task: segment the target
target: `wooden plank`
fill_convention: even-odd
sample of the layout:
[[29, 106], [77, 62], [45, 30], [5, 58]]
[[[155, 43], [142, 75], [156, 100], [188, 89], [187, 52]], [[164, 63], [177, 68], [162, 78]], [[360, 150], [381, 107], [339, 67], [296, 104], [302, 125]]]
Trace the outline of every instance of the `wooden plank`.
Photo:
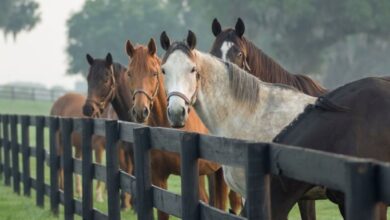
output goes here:
[[74, 199], [73, 198], [74, 209], [74, 213], [78, 215], [79, 216], [83, 216], [82, 202], [80, 200]]
[[83, 158], [82, 163], [82, 190], [83, 188], [82, 195], [82, 215], [83, 219], [93, 219], [93, 177], [94, 167], [92, 161], [92, 145], [91, 143], [93, 131], [93, 121], [90, 119], [82, 119], [82, 154]]
[[78, 117], [72, 117], [73, 121], [73, 131], [77, 133], [82, 134], [83, 125], [82, 122], [82, 118]]
[[9, 132], [9, 115], [2, 115], [3, 135], [3, 140], [4, 168], [4, 182], [6, 186], [10, 186], [11, 184], [11, 177], [10, 158], [10, 151]]
[[228, 213], [210, 206], [202, 201], [200, 201], [200, 211], [201, 213], [200, 220], [215, 220], [219, 219], [228, 220], [245, 220], [246, 218]]
[[181, 204], [182, 199], [181, 196], [158, 187], [154, 186], [152, 186], [153, 194], [153, 201], [154, 207], [170, 215], [172, 215], [178, 218], [182, 218], [182, 211], [181, 213], [182, 207], [182, 202]]
[[59, 186], [58, 182], [60, 162], [57, 143], [57, 134], [59, 123], [59, 121], [57, 117], [51, 117], [50, 120], [49, 130], [50, 160], [50, 189], [51, 193], [50, 198], [50, 208], [52, 212], [54, 215], [58, 215], [59, 213]]
[[[345, 178], [346, 168], [346, 161], [353, 161], [362, 160], [350, 157], [302, 148], [270, 143], [271, 172], [276, 175], [281, 175], [303, 181], [319, 185], [323, 185], [336, 190], [344, 191], [346, 186]], [[332, 179], [325, 175], [322, 174], [332, 172]]]
[[151, 148], [159, 149], [165, 151], [180, 153], [180, 138], [183, 132], [179, 130], [165, 128], [155, 127], [151, 127], [150, 130], [150, 140]]
[[11, 117], [10, 115], [11, 136], [11, 142], [12, 162], [12, 167], [13, 185], [13, 189], [15, 193], [20, 194], [20, 186], [19, 167], [19, 149], [17, 144], [18, 140], [17, 121], [17, 117], [16, 115], [12, 115]]
[[135, 165], [136, 184], [137, 190], [136, 189], [137, 207], [138, 219], [146, 220], [150, 220], [154, 219], [153, 214], [153, 194], [151, 181], [150, 166], [150, 131], [148, 127], [144, 128], [138, 128], [133, 130], [134, 137]]
[[105, 120], [103, 119], [94, 119], [94, 134], [99, 136], [103, 136], [103, 138], [106, 134], [105, 127]]
[[72, 158], [73, 162], [73, 173], [77, 174], [82, 175], [82, 160], [76, 158]]
[[380, 197], [380, 201], [381, 201], [387, 204], [390, 204], [390, 164], [386, 163], [380, 163], [376, 166], [378, 166], [377, 171], [378, 169], [378, 174], [377, 181], [379, 186], [377, 186], [379, 192], [378, 193]]
[[36, 202], [37, 206], [42, 207], [44, 207], [44, 158], [45, 154], [44, 149], [44, 117], [38, 116], [36, 118], [35, 116], [36, 122], [36, 159], [36, 179], [37, 183], [36, 192]]
[[136, 178], [134, 176], [130, 175], [127, 173], [123, 171], [120, 171], [120, 188], [123, 189], [121, 190], [130, 194], [136, 194], [136, 190], [135, 192], [134, 190], [136, 186]]
[[119, 139], [125, 141], [129, 143], [134, 143], [133, 130], [136, 128], [146, 127], [144, 125], [130, 122], [123, 121], [119, 121], [119, 130], [120, 132]]
[[73, 190], [73, 170], [72, 147], [71, 141], [72, 123], [72, 119], [66, 118], [61, 118], [60, 121], [61, 134], [63, 150], [63, 155], [62, 153], [63, 159], [64, 181], [64, 215], [65, 219], [69, 219], [70, 220], [74, 218], [74, 213]]
[[345, 192], [346, 196], [346, 200], [345, 204], [346, 208], [346, 214], [347, 220], [362, 220], [375, 219], [376, 199], [376, 190], [375, 173], [376, 171], [371, 163], [366, 161], [353, 161], [347, 163], [347, 173], [345, 173], [346, 177], [347, 185]]
[[100, 164], [93, 163], [94, 170], [93, 175], [94, 175], [93, 178], [100, 181], [106, 182], [107, 178], [106, 171], [106, 167]]
[[108, 197], [108, 218], [114, 220], [120, 219], [120, 203], [119, 184], [120, 186], [119, 179], [119, 167], [118, 152], [119, 154], [118, 143], [119, 133], [117, 121], [113, 120], [105, 122], [105, 129], [106, 133], [105, 135], [106, 145], [105, 143], [106, 149], [106, 165], [107, 173], [106, 171], [107, 178], [106, 182]]
[[244, 167], [246, 160], [246, 147], [249, 142], [247, 141], [232, 139], [221, 137], [202, 135], [200, 135], [199, 140], [199, 152], [200, 158], [226, 165], [235, 166], [240, 166]]
[[30, 178], [30, 168], [29, 139], [29, 116], [22, 116], [21, 121], [21, 132], [22, 138], [21, 142], [22, 148], [22, 156], [23, 162], [22, 160], [23, 179], [24, 195], [26, 196], [30, 196], [31, 194], [31, 185], [29, 180]]
[[198, 146], [198, 135], [194, 133], [183, 133], [180, 138], [181, 152], [181, 187], [182, 209], [181, 211], [183, 220], [197, 220], [200, 218], [199, 199], [199, 186], [198, 151], [197, 144]]
[[108, 220], [108, 216], [100, 211], [96, 209], [93, 209], [93, 219], [96, 220]]
[[247, 190], [246, 195], [247, 219], [251, 220], [260, 219], [271, 219], [270, 189], [269, 160], [269, 148], [268, 144], [255, 143], [253, 144], [248, 144], [247, 148], [246, 179]]

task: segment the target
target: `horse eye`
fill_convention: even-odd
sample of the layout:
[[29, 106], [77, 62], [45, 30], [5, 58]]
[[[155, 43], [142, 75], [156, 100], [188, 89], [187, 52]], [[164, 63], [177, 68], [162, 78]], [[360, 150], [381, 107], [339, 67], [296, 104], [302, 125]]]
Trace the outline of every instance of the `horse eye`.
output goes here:
[[191, 73], [193, 73], [197, 70], [196, 69], [194, 66], [191, 70]]
[[240, 52], [236, 55], [239, 57], [241, 57], [242, 56], [242, 52]]
[[162, 73], [165, 74], [165, 69], [162, 69]]

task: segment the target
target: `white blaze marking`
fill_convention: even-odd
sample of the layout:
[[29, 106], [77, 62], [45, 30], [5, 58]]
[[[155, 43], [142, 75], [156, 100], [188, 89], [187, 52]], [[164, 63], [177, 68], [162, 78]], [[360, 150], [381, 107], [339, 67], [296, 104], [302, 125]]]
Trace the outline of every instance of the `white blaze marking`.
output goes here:
[[221, 59], [225, 61], [227, 61], [227, 57], [226, 56], [231, 47], [235, 44], [234, 43], [229, 41], [226, 41], [222, 44], [221, 48], [221, 52], [222, 56]]

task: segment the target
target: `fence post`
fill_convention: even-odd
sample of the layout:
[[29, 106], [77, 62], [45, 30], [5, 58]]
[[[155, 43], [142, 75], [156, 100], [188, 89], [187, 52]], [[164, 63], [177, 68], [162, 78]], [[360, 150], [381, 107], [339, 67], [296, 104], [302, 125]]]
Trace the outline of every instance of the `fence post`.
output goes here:
[[23, 166], [23, 177], [24, 195], [26, 196], [30, 196], [31, 194], [30, 170], [30, 160], [29, 139], [29, 126], [30, 120], [29, 122], [30, 117], [26, 115], [25, 115], [21, 117], [21, 132], [22, 138], [21, 142], [22, 146], [22, 156], [23, 162], [22, 160]]
[[182, 195], [182, 220], [196, 220], [200, 218], [199, 199], [199, 179], [198, 158], [199, 154], [198, 147], [198, 134], [194, 133], [183, 133], [181, 136], [181, 181], [182, 189], [181, 187]]
[[352, 162], [347, 162], [347, 171], [346, 178], [347, 182], [345, 192], [346, 196], [346, 220], [364, 220], [375, 219], [376, 204], [375, 197], [375, 193], [376, 185], [375, 176], [374, 165], [369, 162], [354, 161]]
[[153, 220], [153, 194], [151, 180], [150, 170], [151, 166], [150, 161], [150, 131], [148, 127], [143, 128], [138, 128], [133, 130], [134, 142], [134, 146], [135, 156], [134, 154], [135, 162], [136, 188], [136, 192], [137, 208], [136, 206], [137, 214], [137, 219], [142, 220]]
[[62, 153], [63, 159], [63, 165], [62, 167], [64, 175], [64, 215], [65, 219], [70, 220], [74, 219], [74, 213], [73, 190], [73, 167], [72, 146], [71, 137], [73, 126], [71, 118], [60, 118], [60, 124], [61, 130], [60, 128], [62, 142], [63, 154]]
[[93, 190], [93, 174], [94, 168], [93, 170], [92, 155], [92, 150], [91, 141], [93, 133], [93, 119], [79, 119], [82, 120], [82, 155], [83, 156], [82, 163], [82, 190], [83, 188], [82, 195], [82, 209], [83, 219], [93, 219], [93, 194], [92, 196]]
[[270, 186], [269, 163], [269, 145], [261, 143], [250, 143], [247, 147], [246, 175], [246, 189], [247, 187], [246, 198], [247, 218], [248, 220], [261, 219], [271, 219], [270, 210]]
[[12, 162], [12, 170], [13, 182], [13, 186], [14, 192], [20, 194], [20, 184], [19, 165], [19, 149], [18, 144], [17, 125], [17, 117], [16, 115], [12, 115], [10, 116], [11, 130], [11, 142]]
[[36, 119], [36, 202], [37, 206], [42, 207], [44, 207], [44, 197], [45, 193], [44, 178], [44, 166], [45, 160], [44, 139], [44, 117], [40, 116], [37, 116]]
[[60, 159], [58, 155], [59, 155], [59, 150], [57, 144], [62, 140], [56, 139], [60, 137], [57, 135], [58, 129], [58, 118], [54, 117], [50, 117], [50, 151], [50, 197], [51, 211], [56, 215], [58, 215], [59, 211], [59, 199], [58, 180]]
[[105, 121], [106, 157], [106, 161], [107, 177], [106, 181], [108, 197], [108, 218], [114, 220], [120, 219], [120, 206], [119, 183], [119, 173], [118, 150], [118, 144], [119, 132], [118, 125], [116, 120]]
[[4, 181], [5, 185], [10, 186], [11, 182], [10, 180], [11, 176], [10, 163], [10, 151], [9, 132], [9, 125], [8, 127], [9, 119], [9, 115], [3, 115], [3, 138], [4, 156]]

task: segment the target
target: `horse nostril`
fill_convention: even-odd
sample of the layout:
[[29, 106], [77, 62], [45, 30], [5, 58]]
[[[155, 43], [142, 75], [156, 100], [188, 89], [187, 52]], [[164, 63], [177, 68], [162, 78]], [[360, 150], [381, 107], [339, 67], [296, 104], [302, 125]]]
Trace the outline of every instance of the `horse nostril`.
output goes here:
[[84, 105], [83, 108], [83, 114], [86, 116], [90, 116], [88, 117], [92, 116], [93, 112], [93, 108], [92, 106], [87, 104], [88, 105]]
[[186, 111], [184, 107], [182, 109], [182, 117], [186, 117], [185, 116]]
[[144, 107], [143, 113], [143, 117], [146, 118], [149, 116], [149, 109], [146, 107]]
[[133, 116], [137, 115], [136, 114], [136, 111], [134, 107], [133, 106], [132, 111]]

